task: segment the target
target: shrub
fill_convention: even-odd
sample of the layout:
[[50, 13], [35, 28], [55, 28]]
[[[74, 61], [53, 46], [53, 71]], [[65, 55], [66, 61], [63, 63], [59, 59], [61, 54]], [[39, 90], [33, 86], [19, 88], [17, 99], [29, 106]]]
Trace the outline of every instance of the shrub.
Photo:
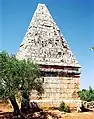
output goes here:
[[69, 105], [68, 107], [64, 102], [61, 102], [59, 109], [60, 111], [69, 112], [67, 113], [71, 112], [70, 109]]
[[93, 101], [94, 101], [94, 88], [93, 90], [90, 86], [88, 90], [84, 89], [82, 89], [82, 90], [78, 92], [78, 96], [79, 95], [81, 100], [88, 101], [88, 102]]

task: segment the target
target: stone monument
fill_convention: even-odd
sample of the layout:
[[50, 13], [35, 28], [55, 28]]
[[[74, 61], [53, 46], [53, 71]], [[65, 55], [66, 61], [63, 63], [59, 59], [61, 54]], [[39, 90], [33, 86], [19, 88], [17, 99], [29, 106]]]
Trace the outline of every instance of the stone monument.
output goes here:
[[40, 100], [39, 97], [33, 94], [33, 97], [30, 99], [41, 103], [45, 103], [51, 105], [56, 105], [58, 106], [62, 100], [69, 101], [75, 101], [79, 100], [79, 98], [77, 92], [79, 91], [80, 81], [80, 70], [79, 72], [80, 66], [76, 60], [67, 42], [64, 37], [61, 33], [60, 30], [54, 21], [47, 8], [45, 5], [46, 4], [41, 4], [39, 3], [37, 8], [33, 16], [29, 26], [22, 42], [20, 46], [19, 50], [17, 54], [17, 58], [21, 60], [22, 59], [30, 59], [34, 62], [38, 64], [39, 64], [41, 72], [42, 77], [45, 77], [43, 78], [44, 84], [44, 89], [45, 91]]

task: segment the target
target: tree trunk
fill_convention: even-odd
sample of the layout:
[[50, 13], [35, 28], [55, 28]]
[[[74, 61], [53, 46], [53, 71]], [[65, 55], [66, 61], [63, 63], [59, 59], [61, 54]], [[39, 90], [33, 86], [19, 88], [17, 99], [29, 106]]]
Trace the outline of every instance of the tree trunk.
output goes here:
[[22, 91], [22, 95], [21, 108], [21, 112], [24, 113], [31, 111], [30, 110], [29, 97], [28, 93], [26, 92], [28, 91], [24, 91], [23, 93]]
[[19, 114], [21, 117], [21, 119], [26, 119], [22, 113], [20, 111], [19, 107], [17, 103], [14, 95], [13, 95], [9, 97], [9, 99], [12, 105], [14, 110], [14, 114], [18, 116]]
[[9, 98], [14, 110], [14, 114], [15, 114], [19, 115], [20, 113], [19, 107], [17, 103], [14, 95], [10, 96]]

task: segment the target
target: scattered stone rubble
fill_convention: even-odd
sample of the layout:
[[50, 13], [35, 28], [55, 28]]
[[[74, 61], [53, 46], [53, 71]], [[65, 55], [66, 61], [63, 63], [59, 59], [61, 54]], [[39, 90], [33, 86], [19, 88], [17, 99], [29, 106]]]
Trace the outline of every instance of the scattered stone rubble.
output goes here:
[[94, 101], [89, 102], [85, 101], [82, 101], [83, 106], [86, 108], [92, 108], [90, 109], [94, 108]]

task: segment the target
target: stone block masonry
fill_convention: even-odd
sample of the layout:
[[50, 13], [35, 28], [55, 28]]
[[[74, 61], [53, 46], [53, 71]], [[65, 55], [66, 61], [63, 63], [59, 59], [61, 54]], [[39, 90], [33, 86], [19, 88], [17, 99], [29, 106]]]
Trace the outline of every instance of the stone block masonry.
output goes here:
[[36, 91], [33, 91], [32, 93], [31, 100], [36, 100], [47, 102], [48, 100], [49, 105], [52, 104], [50, 103], [58, 105], [59, 104], [61, 100], [79, 100], [77, 93], [79, 91], [80, 81], [80, 70], [79, 72], [80, 66], [73, 54], [67, 42], [64, 37], [60, 31], [60, 30], [53, 19], [45, 4], [40, 4], [39, 2], [37, 9], [36, 9], [31, 21], [24, 38], [21, 44], [18, 52], [16, 57], [21, 60], [22, 59], [30, 59], [34, 62], [38, 64], [39, 64], [41, 72], [41, 76], [45, 78], [43, 79], [44, 83], [44, 90], [45, 90], [44, 94], [40, 97], [36, 95]]

